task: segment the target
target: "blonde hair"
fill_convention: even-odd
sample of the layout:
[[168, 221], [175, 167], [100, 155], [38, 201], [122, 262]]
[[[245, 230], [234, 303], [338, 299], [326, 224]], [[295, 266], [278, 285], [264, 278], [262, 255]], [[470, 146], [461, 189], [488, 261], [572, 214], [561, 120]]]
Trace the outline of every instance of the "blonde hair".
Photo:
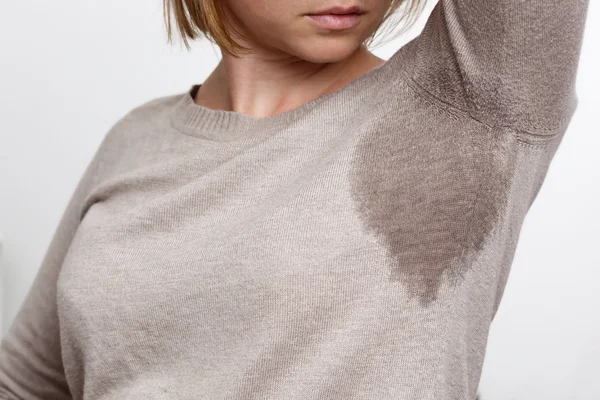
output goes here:
[[[239, 37], [244, 37], [228, 20], [219, 0], [163, 0], [163, 11], [167, 32], [168, 42], [172, 43], [173, 32], [172, 19], [174, 18], [176, 27], [187, 49], [190, 50], [189, 40], [194, 40], [199, 37], [203, 36], [227, 52], [236, 57], [249, 50], [235, 41], [232, 35], [234, 31]], [[402, 22], [406, 23], [399, 33], [403, 32], [413, 24], [418, 17], [423, 5], [427, 2], [423, 0], [390, 0], [390, 6], [380, 23], [369, 37], [365, 39], [364, 44], [369, 47], [381, 33], [381, 27], [402, 7], [406, 8], [397, 23]]]

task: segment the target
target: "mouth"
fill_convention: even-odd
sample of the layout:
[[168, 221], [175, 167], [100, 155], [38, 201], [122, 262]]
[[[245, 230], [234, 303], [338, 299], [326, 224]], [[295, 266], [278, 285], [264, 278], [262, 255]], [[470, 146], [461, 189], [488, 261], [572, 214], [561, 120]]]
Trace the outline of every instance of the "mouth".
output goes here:
[[348, 7], [340, 7], [338, 6], [308, 14], [305, 15], [311, 20], [316, 23], [318, 27], [327, 30], [345, 30], [354, 27], [360, 23], [361, 15], [365, 13], [365, 11], [356, 6]]
[[345, 7], [336, 6], [326, 9], [307, 14], [308, 15], [342, 15], [353, 14], [360, 15], [366, 12], [357, 6]]

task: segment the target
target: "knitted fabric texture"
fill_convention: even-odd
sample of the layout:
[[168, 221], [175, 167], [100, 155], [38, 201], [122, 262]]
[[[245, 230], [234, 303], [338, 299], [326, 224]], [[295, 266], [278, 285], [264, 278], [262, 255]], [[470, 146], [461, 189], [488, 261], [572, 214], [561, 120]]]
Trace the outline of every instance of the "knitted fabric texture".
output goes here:
[[108, 400], [149, 399], [278, 399], [464, 400], [476, 398], [490, 325], [500, 304], [524, 218], [536, 196], [577, 105], [575, 83], [588, 0], [439, 0], [420, 35], [398, 50], [390, 59], [341, 88], [280, 114], [260, 119], [237, 112], [212, 109], [193, 103], [198, 83], [179, 93], [155, 98], [123, 114], [105, 136], [72, 195], [29, 292], [0, 347], [0, 399]]

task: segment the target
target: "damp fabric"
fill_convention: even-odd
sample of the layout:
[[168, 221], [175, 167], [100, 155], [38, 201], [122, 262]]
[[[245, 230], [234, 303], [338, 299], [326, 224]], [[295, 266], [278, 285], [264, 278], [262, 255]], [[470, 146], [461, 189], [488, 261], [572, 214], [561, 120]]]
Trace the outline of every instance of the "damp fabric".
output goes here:
[[126, 112], [107, 132], [73, 192], [29, 292], [0, 345], [0, 399], [212, 399], [351, 399], [454, 400], [475, 398], [482, 369], [489, 329], [503, 294], [521, 228], [578, 104], [575, 83], [588, 0], [439, 0], [420, 34], [394, 53], [390, 59], [342, 87], [291, 110], [264, 118], [201, 106], [193, 102], [199, 83], [181, 92], [151, 99]]

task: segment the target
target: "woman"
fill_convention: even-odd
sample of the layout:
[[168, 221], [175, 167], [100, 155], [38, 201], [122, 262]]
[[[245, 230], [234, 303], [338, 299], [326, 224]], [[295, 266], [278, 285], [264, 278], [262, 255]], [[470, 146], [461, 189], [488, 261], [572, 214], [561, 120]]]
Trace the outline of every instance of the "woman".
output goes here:
[[[108, 132], [74, 192], [29, 293], [0, 348], [0, 399], [473, 399], [476, 395], [490, 325], [502, 296], [522, 223], [543, 181], [550, 162], [576, 108], [575, 79], [588, 1], [439, 0], [421, 33], [384, 62], [369, 52], [365, 44], [403, 1], [376, 0], [320, 1], [276, 0], [167, 0], [165, 11], [186, 40], [205, 34], [219, 45], [224, 57], [206, 81], [181, 93], [156, 98], [128, 112]], [[423, 3], [412, 2], [402, 12], [411, 16]]]

